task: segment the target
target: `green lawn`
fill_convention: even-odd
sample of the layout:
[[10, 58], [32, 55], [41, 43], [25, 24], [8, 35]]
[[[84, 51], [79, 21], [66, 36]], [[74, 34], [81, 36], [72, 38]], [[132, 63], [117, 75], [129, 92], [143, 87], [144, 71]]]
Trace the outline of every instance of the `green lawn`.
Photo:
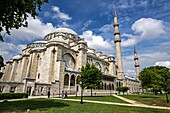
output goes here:
[[31, 113], [170, 113], [170, 110], [165, 110], [151, 109], [141, 108], [131, 107], [127, 107], [111, 105], [100, 104], [88, 103], [80, 104], [80, 102], [75, 102], [64, 100], [45, 99], [32, 99], [30, 100], [17, 101], [0, 103], [0, 112], [3, 113], [10, 112], [21, 113], [25, 113], [27, 109], [31, 109]]
[[[85, 100], [89, 100], [102, 101], [109, 102], [122, 103], [128, 103], [124, 101], [117, 98], [113, 96], [91, 96], [93, 97], [89, 96], [84, 96], [83, 99]], [[75, 97], [70, 96], [69, 98], [74, 99], [80, 99], [80, 96], [77, 97], [73, 96]]]
[[[141, 95], [120, 95], [123, 97], [137, 101], [142, 103], [145, 104], [151, 105], [164, 106], [170, 107], [170, 103], [166, 103], [166, 96], [163, 94], [156, 95], [148, 94], [143, 94]], [[170, 95], [167, 96], [170, 98]]]

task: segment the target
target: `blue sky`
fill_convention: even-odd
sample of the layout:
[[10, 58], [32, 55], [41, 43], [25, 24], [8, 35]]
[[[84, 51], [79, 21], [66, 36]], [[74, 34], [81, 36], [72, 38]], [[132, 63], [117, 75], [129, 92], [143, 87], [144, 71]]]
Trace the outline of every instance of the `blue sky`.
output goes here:
[[0, 42], [0, 54], [2, 54], [6, 61], [16, 55], [20, 53], [23, 48], [25, 48], [26, 44], [31, 43], [37, 40], [43, 40], [43, 37], [47, 34], [59, 27], [63, 27], [65, 25], [69, 28], [73, 29], [80, 36], [84, 38], [88, 43], [90, 47], [94, 48], [98, 51], [103, 51], [103, 53], [108, 55], [111, 54], [115, 54], [115, 46], [113, 41], [114, 37], [113, 32], [113, 14], [114, 6], [116, 7], [120, 29], [122, 41], [122, 51], [124, 64], [124, 68], [125, 74], [130, 75], [134, 75], [133, 47], [136, 45], [138, 55], [141, 68], [147, 67], [153, 65], [162, 65], [170, 67], [170, 7], [170, 0], [49, 0], [49, 3], [44, 4], [42, 7], [42, 11], [37, 13], [40, 15], [34, 20], [29, 16], [28, 20], [29, 24], [28, 28], [20, 28], [19, 30], [11, 29], [11, 36], [5, 36], [5, 42]]

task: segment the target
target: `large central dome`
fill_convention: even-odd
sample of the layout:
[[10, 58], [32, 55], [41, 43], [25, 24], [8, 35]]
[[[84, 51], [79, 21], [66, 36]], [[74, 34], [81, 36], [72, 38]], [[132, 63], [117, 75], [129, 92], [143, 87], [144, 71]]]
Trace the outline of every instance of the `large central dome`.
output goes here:
[[61, 32], [68, 33], [76, 35], [78, 34], [74, 31], [68, 28], [58, 28], [53, 31], [54, 32]]

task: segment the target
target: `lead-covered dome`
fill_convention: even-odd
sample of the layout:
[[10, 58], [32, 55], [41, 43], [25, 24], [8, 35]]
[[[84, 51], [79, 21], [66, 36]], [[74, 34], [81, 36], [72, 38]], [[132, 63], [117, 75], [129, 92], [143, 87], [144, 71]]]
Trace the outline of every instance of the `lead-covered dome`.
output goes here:
[[67, 28], [59, 28], [55, 29], [52, 33], [59, 32], [68, 33], [72, 34], [77, 35], [77, 33], [71, 29]]

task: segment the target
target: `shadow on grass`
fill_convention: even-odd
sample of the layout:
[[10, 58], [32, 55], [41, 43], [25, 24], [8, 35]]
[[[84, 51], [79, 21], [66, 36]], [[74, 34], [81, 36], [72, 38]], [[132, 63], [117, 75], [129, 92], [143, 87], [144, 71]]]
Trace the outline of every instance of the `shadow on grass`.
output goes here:
[[141, 98], [158, 98], [160, 97], [152, 96], [138, 96]]
[[25, 112], [28, 110], [26, 109], [34, 110], [45, 111], [49, 109], [50, 108], [54, 108], [52, 107], [59, 108], [66, 107], [70, 105], [60, 102], [55, 101], [57, 100], [47, 99], [31, 99], [31, 100], [15, 101], [10, 102], [6, 102], [0, 103], [0, 111], [1, 113], [6, 112]]

